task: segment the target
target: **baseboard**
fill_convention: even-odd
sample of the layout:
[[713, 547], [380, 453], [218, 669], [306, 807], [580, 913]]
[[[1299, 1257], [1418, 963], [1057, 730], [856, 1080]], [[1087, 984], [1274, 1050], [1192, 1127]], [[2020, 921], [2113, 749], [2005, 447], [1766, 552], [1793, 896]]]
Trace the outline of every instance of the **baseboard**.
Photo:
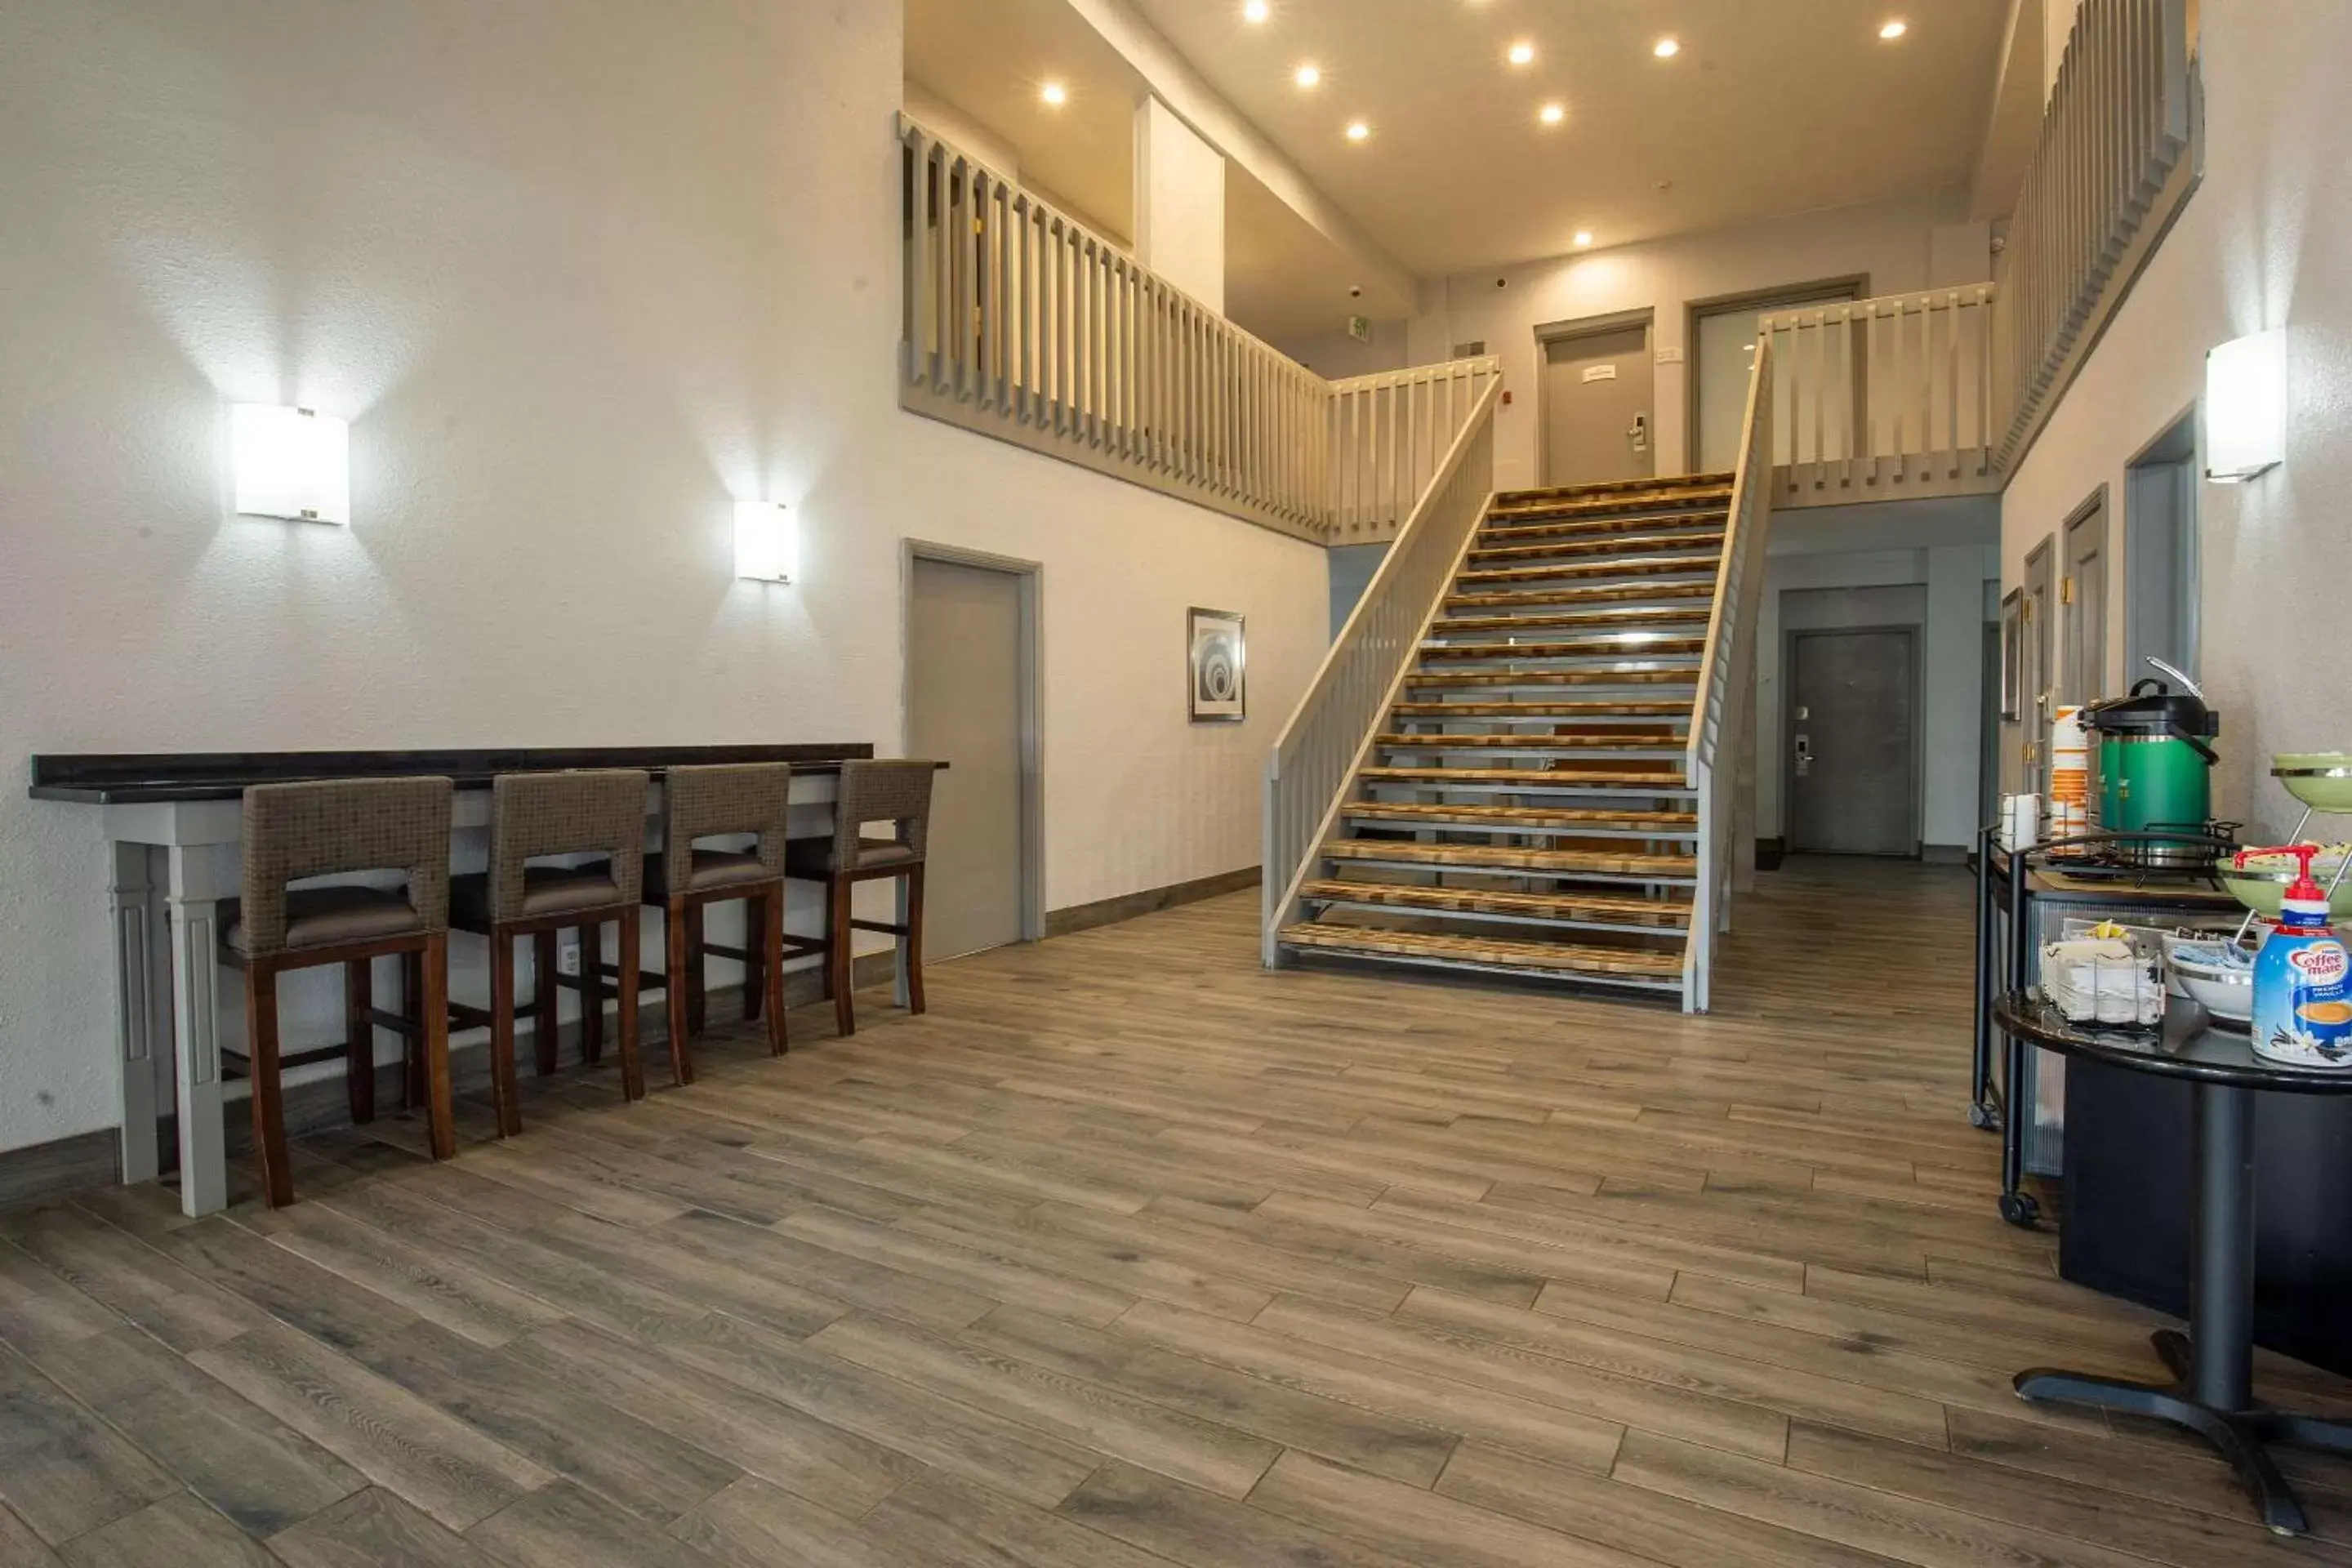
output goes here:
[[0, 1208], [66, 1193], [115, 1184], [120, 1175], [120, 1135], [115, 1129], [100, 1130], [0, 1152]]
[[[104, 1130], [0, 1152], [0, 1208], [113, 1184], [120, 1180], [118, 1131]], [[340, 1075], [287, 1087], [282, 1100], [289, 1136], [299, 1137], [350, 1124], [348, 1091]], [[470, 1030], [467, 1037], [453, 1040], [450, 1054], [453, 1090], [459, 1095], [488, 1093], [490, 1078], [488, 1039]], [[640, 1007], [641, 1047], [655, 1082], [667, 1071], [667, 1016], [656, 994]], [[785, 973], [787, 1008], [803, 1007], [822, 1000], [822, 978], [815, 967], [803, 967]], [[885, 951], [856, 959], [856, 985], [861, 990], [891, 983], [895, 975], [895, 954]], [[710, 988], [706, 1015], [712, 1027], [741, 1021], [740, 987], [730, 984]], [[396, 1113], [404, 1089], [402, 1068], [395, 1062], [376, 1067], [376, 1100], [380, 1115]], [[234, 1154], [250, 1152], [250, 1121], [241, 1102], [226, 1117], [226, 1146]], [[564, 1068], [584, 1067], [578, 1020], [559, 1026], [558, 1064]], [[521, 1072], [530, 1074], [535, 1055], [530, 1017], [519, 1018], [517, 1051]], [[165, 1116], [159, 1126], [165, 1167], [176, 1163], [176, 1118]], [[617, 1021], [608, 1005], [603, 1069], [617, 1069], [613, 1042]]]
[[1045, 928], [1047, 938], [1064, 936], [1089, 929], [1117, 923], [1195, 901], [1257, 887], [1261, 881], [1260, 869], [1254, 867], [1048, 912]]
[[1921, 858], [1925, 863], [1945, 865], [1962, 865], [1968, 863], [1972, 852], [1970, 847], [1965, 844], [1922, 844]]

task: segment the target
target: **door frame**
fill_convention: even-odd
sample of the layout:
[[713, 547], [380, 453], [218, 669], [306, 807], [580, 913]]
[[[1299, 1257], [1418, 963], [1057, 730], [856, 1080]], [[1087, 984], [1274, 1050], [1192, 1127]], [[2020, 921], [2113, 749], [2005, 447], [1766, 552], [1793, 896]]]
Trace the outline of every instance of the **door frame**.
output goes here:
[[1924, 672], [1922, 667], [1922, 626], [1916, 622], [1841, 626], [1789, 628], [1782, 631], [1782, 773], [1783, 837], [1790, 854], [1806, 852], [1796, 842], [1794, 808], [1796, 775], [1794, 744], [1798, 686], [1795, 647], [1801, 638], [1886, 633], [1901, 634], [1909, 647], [1912, 778], [1906, 826], [1910, 847], [1901, 858], [1918, 858], [1922, 852], [1924, 822], [1925, 757]]
[[[2079, 696], [2079, 705], [2097, 700], [2103, 693], [2107, 654], [2113, 630], [2106, 613], [2112, 603], [2114, 577], [2113, 520], [2108, 509], [2109, 487], [2104, 480], [2069, 511], [2056, 532], [2060, 541], [2058, 593], [2064, 683]], [[2095, 553], [2101, 558], [2103, 598], [2097, 621], [2101, 646], [2095, 650], [2070, 646], [2079, 640], [2084, 602], [2077, 576], [2076, 530], [2096, 518]], [[2090, 672], [2074, 668], [2076, 652], [2083, 653]]]
[[1019, 710], [1020, 793], [1024, 843], [1021, 851], [1020, 921], [1021, 941], [1036, 942], [1045, 936], [1043, 742], [1043, 563], [910, 537], [902, 540], [900, 569], [900, 679], [898, 729], [902, 754], [909, 749], [911, 724], [910, 677], [916, 563], [922, 561], [1000, 572], [1016, 578], [1018, 614], [1016, 680]]
[[2198, 679], [2202, 659], [2201, 592], [2203, 555], [2199, 505], [2203, 462], [2200, 401], [2192, 399], [2125, 462], [2122, 541], [2125, 590], [2124, 627], [2125, 687], [2127, 691], [2147, 653], [2145, 637], [2137, 634], [2147, 593], [2142, 564], [2148, 484], [2160, 472], [2186, 465], [2178, 524], [2181, 531], [2179, 562], [2189, 581], [2172, 585], [2182, 596], [2173, 607], [2182, 624], [2175, 628], [2185, 649], [2185, 672]]
[[[2032, 677], [2031, 688], [2021, 688], [2020, 793], [2042, 795], [2048, 759], [2046, 752], [2054, 702], [2053, 667], [2061, 644], [2053, 622], [2058, 596], [2060, 537], [2055, 531], [2045, 535], [2024, 554], [2021, 574], [2021, 615], [2023, 626], [2021, 643]], [[2036, 607], [2036, 574], [2042, 576], [2039, 611]]]
[[1656, 436], [1656, 349], [1655, 310], [1651, 307], [1640, 307], [1601, 315], [1538, 323], [1533, 330], [1535, 351], [1535, 375], [1536, 453], [1538, 487], [1549, 487], [1554, 482], [1549, 471], [1548, 349], [1554, 342], [1610, 333], [1638, 326], [1644, 329], [1645, 345], [1650, 356], [1653, 379], [1651, 449], [1654, 479], [1666, 477], [1660, 473], [1661, 447]]
[[[1872, 297], [1868, 273], [1858, 273], [1780, 287], [1746, 290], [1690, 300], [1685, 304], [1684, 349], [1685, 413], [1682, 473], [1698, 472], [1700, 443], [1700, 389], [1696, 358], [1702, 317], [1729, 313], [1766, 305], [1780, 305], [1792, 310], [1808, 304], [1862, 300]], [[1859, 355], [1853, 370], [1857, 420], [1867, 416], [1866, 355]]]

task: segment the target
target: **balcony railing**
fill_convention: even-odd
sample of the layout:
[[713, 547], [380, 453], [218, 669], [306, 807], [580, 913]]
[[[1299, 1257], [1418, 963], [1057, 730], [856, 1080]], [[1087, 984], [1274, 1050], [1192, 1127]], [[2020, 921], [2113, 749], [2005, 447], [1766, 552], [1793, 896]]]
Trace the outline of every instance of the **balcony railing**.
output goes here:
[[1989, 284], [1804, 307], [1766, 315], [1759, 334], [1770, 346], [1778, 404], [1771, 459], [1782, 476], [1775, 504], [1799, 506], [1984, 491], [1999, 488], [1989, 443], [1993, 426], [1991, 355], [1997, 291]]
[[1500, 367], [1489, 357], [1330, 384], [1178, 289], [1114, 243], [902, 115], [899, 126], [904, 177], [900, 401], [906, 408], [1318, 542], [1369, 542], [1394, 537]]

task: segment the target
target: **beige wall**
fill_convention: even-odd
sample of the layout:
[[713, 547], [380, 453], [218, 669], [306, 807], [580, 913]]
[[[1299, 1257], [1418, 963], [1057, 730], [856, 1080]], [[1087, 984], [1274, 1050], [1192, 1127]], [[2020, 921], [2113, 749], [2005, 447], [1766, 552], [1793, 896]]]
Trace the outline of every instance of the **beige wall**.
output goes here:
[[[902, 89], [898, 6], [709, 0], [694, 6], [575, 6], [565, 1], [13, 0], [0, 9], [0, 757], [18, 778], [31, 752], [855, 741], [901, 746], [901, 548], [910, 535], [1045, 563], [1046, 902], [1058, 908], [1255, 865], [1263, 757], [1326, 645], [1328, 585], [1321, 550], [898, 411], [894, 385], [901, 185], [890, 122]], [[110, 1125], [118, 1104], [98, 816], [0, 790], [0, 1149]], [[225, 517], [222, 403], [301, 399], [352, 417], [355, 523], [348, 529]], [[1250, 616], [1251, 720], [1238, 726], [1185, 722], [1184, 610], [1200, 603]], [[788, 500], [803, 526], [803, 584], [776, 588], [731, 576], [731, 497]], [[334, 1026], [325, 989], [289, 984], [296, 1034], [320, 1038]], [[456, 991], [480, 997], [479, 944], [463, 942]]]
[[1687, 308], [1693, 301], [1861, 275], [1874, 293], [1906, 292], [1937, 284], [1979, 280], [1931, 274], [1931, 267], [1957, 268], [1969, 253], [1965, 238], [1936, 241], [1937, 228], [1966, 222], [1967, 192], [1957, 187], [1880, 203], [1586, 253], [1497, 271], [1457, 275], [1429, 286], [1410, 333], [1411, 363], [1444, 360], [1454, 343], [1481, 340], [1502, 360], [1512, 405], [1497, 411], [1496, 483], [1506, 489], [1536, 485], [1540, 436], [1536, 396], [1538, 326], [1645, 309], [1654, 311], [1654, 348], [1683, 355], [1683, 362], [1656, 365], [1654, 421], [1660, 472], [1683, 472], [1687, 426]]
[[[2122, 510], [2124, 464], [2201, 395], [2204, 353], [2252, 330], [2284, 328], [2288, 353], [2288, 457], [2282, 467], [2243, 486], [2200, 485], [2202, 679], [2223, 718], [2215, 808], [2264, 838], [2291, 829], [2299, 808], [2266, 775], [2272, 752], [2352, 748], [2352, 635], [2341, 609], [2352, 574], [2352, 536], [2344, 500], [2352, 491], [2352, 131], [2342, 113], [2341, 63], [2352, 56], [2352, 8], [2335, 0], [2235, 0], [2204, 9], [2202, 37], [2207, 127], [2204, 179], [2009, 487], [2003, 505], [2003, 577], [2015, 584], [2026, 553], [2101, 483], [2109, 486], [2112, 558], [2104, 685], [2120, 686], [2126, 559]], [[2352, 836], [2352, 824], [2314, 825], [2326, 837]]]
[[1225, 293], [1225, 166], [1223, 155], [1182, 121], [1159, 98], [1147, 96], [1135, 110], [1135, 249], [1142, 264], [1215, 313], [1223, 314]]

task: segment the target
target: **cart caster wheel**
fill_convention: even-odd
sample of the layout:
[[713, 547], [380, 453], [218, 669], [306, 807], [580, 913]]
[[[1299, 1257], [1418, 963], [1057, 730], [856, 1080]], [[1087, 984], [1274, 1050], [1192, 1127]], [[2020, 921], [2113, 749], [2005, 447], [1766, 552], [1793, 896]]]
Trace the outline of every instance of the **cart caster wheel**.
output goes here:
[[2010, 1224], [2023, 1228], [2034, 1228], [2038, 1219], [2038, 1205], [2032, 1197], [2024, 1194], [2005, 1194], [1999, 1199], [1999, 1208], [2001, 1217]]
[[1981, 1103], [1972, 1103], [1969, 1110], [1969, 1120], [1971, 1126], [1979, 1130], [1992, 1130], [1996, 1124], [1989, 1109]]

